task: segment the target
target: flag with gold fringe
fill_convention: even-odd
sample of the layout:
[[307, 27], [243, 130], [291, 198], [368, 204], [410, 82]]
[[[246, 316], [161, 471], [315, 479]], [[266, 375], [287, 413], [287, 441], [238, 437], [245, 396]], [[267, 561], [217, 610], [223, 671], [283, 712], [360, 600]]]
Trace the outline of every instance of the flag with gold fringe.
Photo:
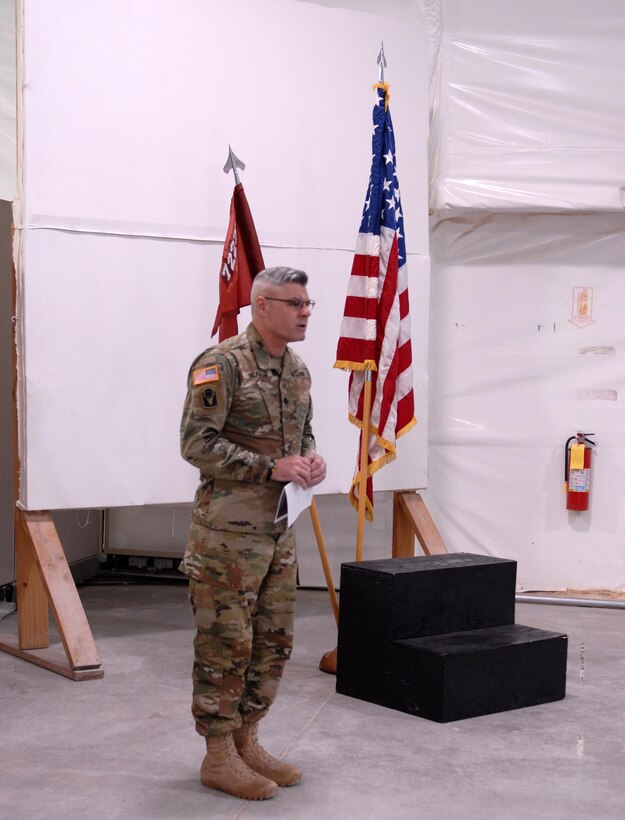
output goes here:
[[[348, 415], [351, 422], [361, 429], [359, 446], [363, 446], [363, 432], [367, 435], [367, 481], [366, 518], [373, 520], [373, 474], [383, 466], [396, 458], [396, 440], [415, 425], [409, 302], [404, 224], [396, 165], [395, 142], [389, 105], [389, 84], [382, 82], [373, 85], [378, 97], [373, 111], [372, 163], [369, 183], [347, 293], [334, 367], [351, 371], [348, 392]], [[372, 383], [369, 430], [363, 431], [364, 387], [366, 370], [370, 370]], [[349, 494], [352, 505], [357, 508], [360, 469], [357, 465]]]

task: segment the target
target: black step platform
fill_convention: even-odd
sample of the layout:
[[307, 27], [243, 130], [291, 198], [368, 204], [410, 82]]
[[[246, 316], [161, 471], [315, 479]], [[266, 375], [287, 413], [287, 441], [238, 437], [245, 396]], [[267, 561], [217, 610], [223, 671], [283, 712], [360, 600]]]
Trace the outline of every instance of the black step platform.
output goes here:
[[445, 722], [558, 700], [565, 696], [567, 636], [514, 623], [516, 561], [462, 553], [448, 555], [360, 562], [342, 565], [338, 652], [337, 689], [339, 693], [440, 722]]

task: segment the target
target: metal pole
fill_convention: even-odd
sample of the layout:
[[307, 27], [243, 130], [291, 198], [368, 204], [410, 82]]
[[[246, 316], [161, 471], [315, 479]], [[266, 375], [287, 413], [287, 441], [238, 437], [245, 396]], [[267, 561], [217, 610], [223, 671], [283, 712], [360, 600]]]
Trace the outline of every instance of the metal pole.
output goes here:
[[556, 597], [537, 595], [528, 595], [520, 594], [515, 596], [516, 603], [525, 603], [540, 604], [590, 607], [614, 609], [625, 609], [625, 601], [616, 601], [600, 599], [561, 597]]
[[384, 68], [388, 65], [384, 53], [383, 40], [382, 42], [380, 51], [378, 55], [377, 62], [379, 66], [379, 83], [384, 83]]
[[229, 147], [228, 159], [223, 169], [226, 174], [232, 169], [235, 180], [235, 185], [239, 185], [240, 181], [237, 170], [237, 168], [244, 170], [246, 166], [234, 153], [230, 145]]

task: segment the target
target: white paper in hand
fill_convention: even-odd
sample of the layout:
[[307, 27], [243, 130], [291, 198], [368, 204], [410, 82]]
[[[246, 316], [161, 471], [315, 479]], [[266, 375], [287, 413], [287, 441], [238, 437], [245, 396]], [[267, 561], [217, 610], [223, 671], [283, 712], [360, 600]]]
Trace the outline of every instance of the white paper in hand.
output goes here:
[[287, 526], [291, 527], [302, 511], [309, 507], [311, 503], [313, 494], [312, 488], [302, 488], [293, 481], [285, 485], [281, 493], [275, 518], [275, 524], [287, 517]]

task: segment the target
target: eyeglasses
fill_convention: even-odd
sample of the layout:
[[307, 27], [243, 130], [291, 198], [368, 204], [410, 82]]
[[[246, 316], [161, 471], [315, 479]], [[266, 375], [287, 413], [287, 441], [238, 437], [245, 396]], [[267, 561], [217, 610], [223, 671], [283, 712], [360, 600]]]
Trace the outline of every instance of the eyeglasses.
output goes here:
[[283, 302], [287, 304], [296, 311], [300, 311], [304, 307], [312, 311], [315, 305], [315, 300], [305, 300], [296, 298], [286, 299], [282, 299], [274, 297], [264, 297], [266, 300]]

